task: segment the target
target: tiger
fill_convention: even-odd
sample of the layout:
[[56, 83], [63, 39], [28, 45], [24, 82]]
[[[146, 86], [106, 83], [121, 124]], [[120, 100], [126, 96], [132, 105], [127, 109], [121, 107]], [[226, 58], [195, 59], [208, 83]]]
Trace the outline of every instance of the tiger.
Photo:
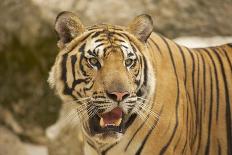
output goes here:
[[150, 15], [144, 14], [137, 16], [125, 26], [102, 23], [91, 26], [84, 26], [78, 16], [71, 12], [66, 11], [59, 13], [54, 24], [59, 39], [57, 45], [59, 50], [49, 75], [48, 81], [50, 85], [65, 104], [72, 104], [79, 123], [83, 138], [83, 154], [89, 155], [193, 155], [209, 154], [208, 155], [232, 154], [232, 47], [232, 43], [206, 48], [189, 48], [180, 45], [156, 32], [153, 32], [153, 21]]

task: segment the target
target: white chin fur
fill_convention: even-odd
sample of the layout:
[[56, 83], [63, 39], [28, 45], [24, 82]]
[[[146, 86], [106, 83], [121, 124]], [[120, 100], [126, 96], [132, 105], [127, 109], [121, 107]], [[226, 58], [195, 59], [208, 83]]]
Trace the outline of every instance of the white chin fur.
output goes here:
[[92, 137], [97, 143], [105, 144], [109, 144], [114, 143], [118, 141], [122, 138], [123, 134], [121, 133], [113, 133], [115, 134], [107, 135], [107, 136], [103, 134], [98, 134]]

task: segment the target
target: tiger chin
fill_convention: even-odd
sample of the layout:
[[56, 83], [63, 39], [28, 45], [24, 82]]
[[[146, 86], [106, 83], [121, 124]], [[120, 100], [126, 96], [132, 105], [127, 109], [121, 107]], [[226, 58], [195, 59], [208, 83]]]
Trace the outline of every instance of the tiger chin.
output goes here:
[[59, 38], [57, 45], [60, 49], [50, 73], [48, 82], [65, 104], [72, 106], [70, 114], [77, 118], [84, 138], [84, 149], [85, 155], [107, 154], [112, 155], [145, 155], [168, 154], [172, 155], [208, 154], [231, 154], [232, 137], [232, 91], [232, 43], [214, 47], [191, 49], [180, 45], [154, 32], [152, 18], [148, 15], [143, 14], [136, 17], [126, 26], [119, 26], [107, 24], [99, 24], [88, 27], [84, 26], [80, 20], [73, 12], [62, 12], [56, 17], [55, 28]]

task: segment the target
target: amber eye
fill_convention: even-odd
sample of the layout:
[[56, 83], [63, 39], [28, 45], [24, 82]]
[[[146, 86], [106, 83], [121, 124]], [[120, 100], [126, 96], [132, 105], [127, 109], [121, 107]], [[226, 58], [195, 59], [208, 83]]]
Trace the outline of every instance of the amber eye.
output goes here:
[[90, 64], [90, 65], [100, 67], [100, 64], [97, 58], [89, 58], [88, 61]]
[[132, 65], [134, 61], [133, 59], [126, 59], [125, 61], [125, 65], [128, 67]]

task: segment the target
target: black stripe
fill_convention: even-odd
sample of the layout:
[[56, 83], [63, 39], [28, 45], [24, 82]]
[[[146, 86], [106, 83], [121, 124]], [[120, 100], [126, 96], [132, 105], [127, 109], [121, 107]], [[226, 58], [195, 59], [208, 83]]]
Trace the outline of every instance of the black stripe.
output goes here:
[[84, 88], [84, 92], [91, 90], [94, 84], [94, 82], [92, 82], [92, 84], [88, 87], [86, 87]]
[[184, 79], [185, 87], [187, 83], [187, 66], [186, 68], [187, 64], [186, 66], [186, 60], [182, 47], [181, 48], [178, 44], [177, 46], [181, 54], [184, 66], [185, 75]]
[[[206, 88], [206, 69], [204, 57], [203, 58], [202, 53], [199, 52], [200, 57], [202, 61], [202, 64], [201, 64], [203, 67], [202, 73], [203, 77], [203, 92], [201, 88], [201, 99], [200, 104], [201, 104], [200, 123], [199, 138], [199, 140], [197, 148], [196, 154], [199, 154], [200, 149], [201, 145], [199, 144], [201, 144], [202, 132], [203, 128], [201, 127], [203, 127], [202, 122], [203, 114], [205, 114], [205, 111], [206, 107], [205, 109], [206, 99], [206, 91], [207, 93]], [[202, 103], [202, 99], [204, 96], [204, 100]]]
[[[112, 102], [106, 101], [101, 101], [103, 100], [99, 101], [94, 101], [94, 103], [110, 103]], [[101, 106], [100, 104], [99, 108]]]
[[158, 120], [157, 120], [155, 121], [154, 122], [154, 123], [151, 129], [150, 129], [142, 142], [141, 146], [140, 147], [135, 154], [136, 155], [140, 155], [143, 149], [145, 144], [153, 130], [156, 126], [158, 122]]
[[193, 102], [195, 106], [196, 109], [196, 103], [195, 100], [196, 102], [195, 96], [196, 98], [195, 91], [195, 86], [194, 82], [195, 76], [195, 61], [192, 51], [189, 51], [191, 50], [187, 48], [188, 51], [190, 55], [192, 62], [192, 86], [193, 90], [192, 88], [193, 96]]
[[[194, 84], [195, 76], [195, 59], [191, 50], [187, 48], [186, 48], [188, 51], [189, 52], [192, 63], [192, 91], [193, 95], [192, 93], [193, 97], [192, 100], [194, 104], [195, 110], [196, 112], [197, 110], [196, 100], [195, 87], [195, 82]], [[189, 145], [192, 146], [195, 141], [195, 140], [197, 136], [197, 132], [194, 133], [196, 134], [192, 134], [191, 138], [191, 142], [193, 142]], [[195, 119], [195, 123], [193, 124], [197, 124], [197, 119]], [[197, 127], [195, 130], [197, 131]]]
[[[115, 27], [114, 27], [111, 29], [118, 31], [123, 31], [123, 29]], [[115, 31], [114, 33], [116, 33]]]
[[188, 126], [189, 114], [189, 106], [188, 108], [189, 104], [189, 95], [187, 91], [186, 92], [185, 95], [186, 93], [187, 105], [186, 103], [187, 108], [187, 112], [185, 113], [187, 113], [186, 120], [186, 125], [185, 123], [187, 130], [187, 135], [185, 136], [187, 136], [185, 140], [185, 144], [181, 152], [182, 152], [183, 155], [186, 148], [189, 136], [189, 128], [191, 127]]
[[94, 33], [91, 38], [93, 39], [94, 38], [98, 37], [102, 32], [103, 31], [98, 31]]
[[[114, 35], [117, 35], [123, 38], [126, 38], [128, 39], [128, 36], [124, 34], [124, 35], [121, 33], [119, 33], [115, 32]], [[125, 36], [126, 36], [127, 37], [125, 37]]]
[[[201, 107], [199, 103], [199, 95], [200, 97], [199, 93], [199, 89], [200, 73], [200, 65], [198, 53], [195, 53], [196, 57], [197, 65], [197, 81], [196, 96], [196, 125], [195, 123], [196, 129], [196, 135], [194, 139], [194, 142], [199, 134], [197, 134], [200, 130], [201, 122], [199, 122], [200, 118], [199, 117], [199, 112], [201, 111]], [[201, 117], [201, 112], [200, 115]]]
[[67, 71], [66, 69], [66, 65], [68, 54], [64, 54], [63, 57], [61, 65], [62, 71], [61, 76], [61, 80], [65, 82], [66, 84], [67, 79], [66, 75]]
[[118, 41], [122, 43], [125, 43], [125, 41], [121, 39], [115, 38], [114, 41]]
[[137, 51], [134, 45], [130, 44], [134, 52], [136, 53]]
[[63, 93], [66, 95], [70, 95], [74, 100], [78, 100], [77, 99], [72, 93], [73, 90], [68, 87], [67, 82], [67, 74], [66, 76], [67, 72], [66, 66], [68, 54], [67, 53], [63, 55], [63, 58], [61, 64], [61, 69], [62, 67], [61, 74], [61, 79], [64, 83], [64, 88]]
[[143, 68], [144, 74], [144, 81], [143, 85], [146, 86], [147, 86], [148, 74], [148, 70], [146, 58], [143, 56], [142, 55], [142, 59], [144, 64], [144, 70]]
[[228, 55], [227, 52], [228, 51], [226, 51], [223, 49], [222, 49], [225, 55], [228, 62], [230, 66], [231, 71], [232, 73], [232, 60], [230, 60]]
[[197, 111], [196, 112], [198, 117], [198, 112], [199, 108], [198, 110], [199, 100], [199, 88], [200, 74], [200, 65], [198, 53], [196, 53], [196, 56], [197, 60], [196, 58], [197, 62], [197, 88], [196, 93], [197, 97], [196, 102], [197, 100]]
[[220, 66], [222, 74], [224, 86], [225, 93], [226, 107], [226, 119], [227, 135], [227, 154], [231, 154], [232, 152], [231, 148], [232, 146], [232, 132], [231, 125], [232, 121], [231, 118], [230, 103], [230, 99], [228, 86], [227, 81], [226, 74], [224, 69], [223, 62], [220, 56], [217, 52], [217, 51], [213, 49], [213, 50], [219, 61]]
[[[210, 52], [208, 51], [210, 50], [205, 49], [204, 50], [210, 58], [210, 59], [213, 64], [214, 70], [216, 81], [215, 80], [216, 84], [216, 106], [217, 104], [216, 109], [216, 122], [218, 122], [219, 107], [219, 90], [220, 92], [219, 88], [220, 90], [219, 86], [219, 82], [218, 75], [217, 71], [216, 64]], [[212, 52], [212, 49], [211, 50]]]
[[[141, 146], [139, 148], [135, 154], [136, 155], [140, 155], [143, 149], [145, 144], [146, 144], [146, 142], [148, 139], [153, 130], [153, 128], [154, 130], [156, 126], [159, 120], [160, 119], [156, 120], [155, 120], [152, 127], [151, 128], [146, 135], [143, 141], [142, 142]], [[163, 110], [163, 106], [162, 106], [160, 111], [159, 114], [160, 115], [162, 115]], [[152, 104], [151, 110], [152, 109], [154, 105], [154, 101]]]
[[113, 46], [111, 45], [104, 47], [103, 52], [103, 56], [106, 57], [107, 56], [107, 52], [108, 50], [113, 48]]
[[[181, 47], [177, 44], [174, 44], [177, 46], [180, 53], [183, 61], [185, 74], [184, 79], [185, 87], [186, 89], [187, 80], [186, 82], [187, 76], [186, 78], [187, 74], [186, 59], [183, 51]], [[197, 56], [198, 68], [198, 82], [197, 93], [199, 90], [199, 60]], [[174, 151], [174, 153], [176, 149], [180, 141], [180, 140], [183, 136], [184, 135], [180, 135], [180, 137], [178, 139], [176, 145], [175, 143]], [[185, 144], [182, 151], [183, 152], [186, 146], [187, 142], [187, 136], [186, 139]], [[186, 120], [188, 121], [187, 118]], [[198, 102], [198, 99], [197, 100]]]
[[100, 42], [106, 40], [104, 39], [99, 39], [95, 40], [95, 43]]
[[89, 31], [96, 30], [100, 30], [101, 28], [97, 26], [93, 26], [86, 29]]
[[102, 46], [106, 43], [101, 43], [95, 47], [95, 49], [100, 47], [101, 46]]
[[84, 53], [83, 52], [80, 56], [79, 68], [80, 68], [82, 74], [87, 77], [87, 73], [84, 69], [84, 65], [82, 64], [83, 60], [83, 59], [87, 59], [84, 57]]
[[116, 145], [119, 143], [115, 143], [113, 144], [109, 147], [103, 151], [102, 150], [101, 155], [106, 155], [107, 152]]
[[125, 125], [125, 129], [126, 129], [133, 123], [137, 116], [136, 114], [132, 114], [129, 119], [126, 123]]
[[180, 141], [183, 135], [179, 134], [181, 135], [179, 136], [176, 143], [174, 147], [174, 151], [173, 151], [174, 153], [176, 149], [179, 144]]
[[221, 155], [221, 146], [219, 140], [217, 140], [218, 144], [218, 155]]
[[181, 152], [182, 155], [183, 155], [185, 150], [187, 147], [186, 148], [187, 144], [187, 137], [182, 151]]
[[[150, 115], [149, 113], [146, 118], [142, 124], [141, 124], [139, 128], [137, 128], [137, 129], [134, 133], [132, 137], [129, 141], [124, 150], [126, 152], [129, 146], [134, 138], [138, 132], [145, 124]], [[153, 109], [154, 103], [153, 101], [151, 108], [152, 109]], [[156, 123], [157, 122], [153, 123], [156, 124]], [[155, 127], [154, 124], [153, 126]], [[141, 58], [141, 57], [140, 56], [140, 58]], [[136, 114], [136, 116], [137, 116], [137, 115]], [[153, 129], [152, 128], [152, 130], [153, 130]], [[148, 137], [147, 136], [147, 138], [148, 138]]]
[[76, 55], [72, 55], [71, 58], [72, 72], [72, 73], [74, 80], [76, 79], [75, 70], [75, 64], [77, 60], [77, 59]]
[[179, 100], [179, 91], [180, 93], [179, 86], [179, 80], [177, 74], [175, 63], [172, 53], [172, 52], [169, 45], [166, 40], [162, 38], [168, 49], [169, 54], [172, 62], [172, 64], [176, 78], [177, 86], [177, 92], [176, 96], [177, 94], [176, 101], [176, 106], [175, 111], [176, 109], [175, 115], [176, 113], [176, 119], [175, 126], [173, 130], [172, 134], [169, 140], [168, 139], [168, 143], [161, 149], [160, 154], [160, 155], [164, 154], [167, 150], [167, 149], [174, 137], [174, 136], [176, 133], [177, 128], [179, 124], [178, 116]]
[[158, 44], [151, 38], [150, 37], [151, 42], [155, 45], [158, 50], [158, 51], [162, 57], [162, 53]]
[[73, 81], [72, 86], [72, 90], [74, 90], [76, 86], [77, 85], [81, 83], [83, 83], [87, 84], [88, 83], [90, 79], [88, 78], [84, 78], [86, 79], [78, 79]]
[[97, 148], [91, 143], [87, 140], [87, 144], [95, 150], [97, 150]]
[[206, 101], [206, 91], [207, 93], [206, 86], [206, 65], [205, 60], [201, 53], [200, 54], [202, 61], [203, 65], [202, 63], [203, 67], [203, 80], [204, 78], [203, 84], [204, 82], [203, 88], [204, 92], [203, 90], [204, 94], [204, 104], [202, 103], [204, 107], [203, 110], [204, 108], [204, 114], [206, 114], [206, 105], [205, 107]]
[[[178, 44], [174, 44], [177, 46], [180, 53], [181, 54], [184, 66], [185, 75], [184, 78], [185, 88], [186, 86], [186, 79], [187, 73], [186, 62], [183, 50], [182, 49]], [[177, 142], [174, 147], [174, 153], [180, 141], [183, 136], [184, 135], [180, 135], [177, 141]], [[185, 145], [182, 151], [184, 151], [184, 149], [187, 143], [187, 139], [186, 137]]]
[[92, 56], [95, 57], [97, 56], [96, 53], [95, 53], [90, 50], [88, 50], [87, 53]]
[[212, 75], [212, 71], [210, 67], [210, 73], [209, 71], [210, 75], [209, 73], [210, 79], [210, 90], [209, 88], [210, 92], [210, 108], [209, 106], [210, 110], [209, 114], [208, 133], [207, 142], [206, 146], [205, 155], [208, 155], [209, 154], [211, 139], [211, 128], [212, 116], [213, 96], [213, 86]]
[[81, 53], [84, 53], [85, 51], [85, 49], [86, 43], [83, 43], [79, 49], [80, 54]]
[[124, 45], [119, 45], [125, 48], [126, 49], [128, 49], [128, 47]]
[[131, 138], [124, 149], [124, 152], [126, 152], [129, 146], [136, 135], [137, 135], [138, 131], [140, 131], [140, 129], [144, 126], [146, 122], [149, 117], [150, 113], [143, 122], [139, 127], [140, 128], [136, 128], [138, 129], [136, 130]]

